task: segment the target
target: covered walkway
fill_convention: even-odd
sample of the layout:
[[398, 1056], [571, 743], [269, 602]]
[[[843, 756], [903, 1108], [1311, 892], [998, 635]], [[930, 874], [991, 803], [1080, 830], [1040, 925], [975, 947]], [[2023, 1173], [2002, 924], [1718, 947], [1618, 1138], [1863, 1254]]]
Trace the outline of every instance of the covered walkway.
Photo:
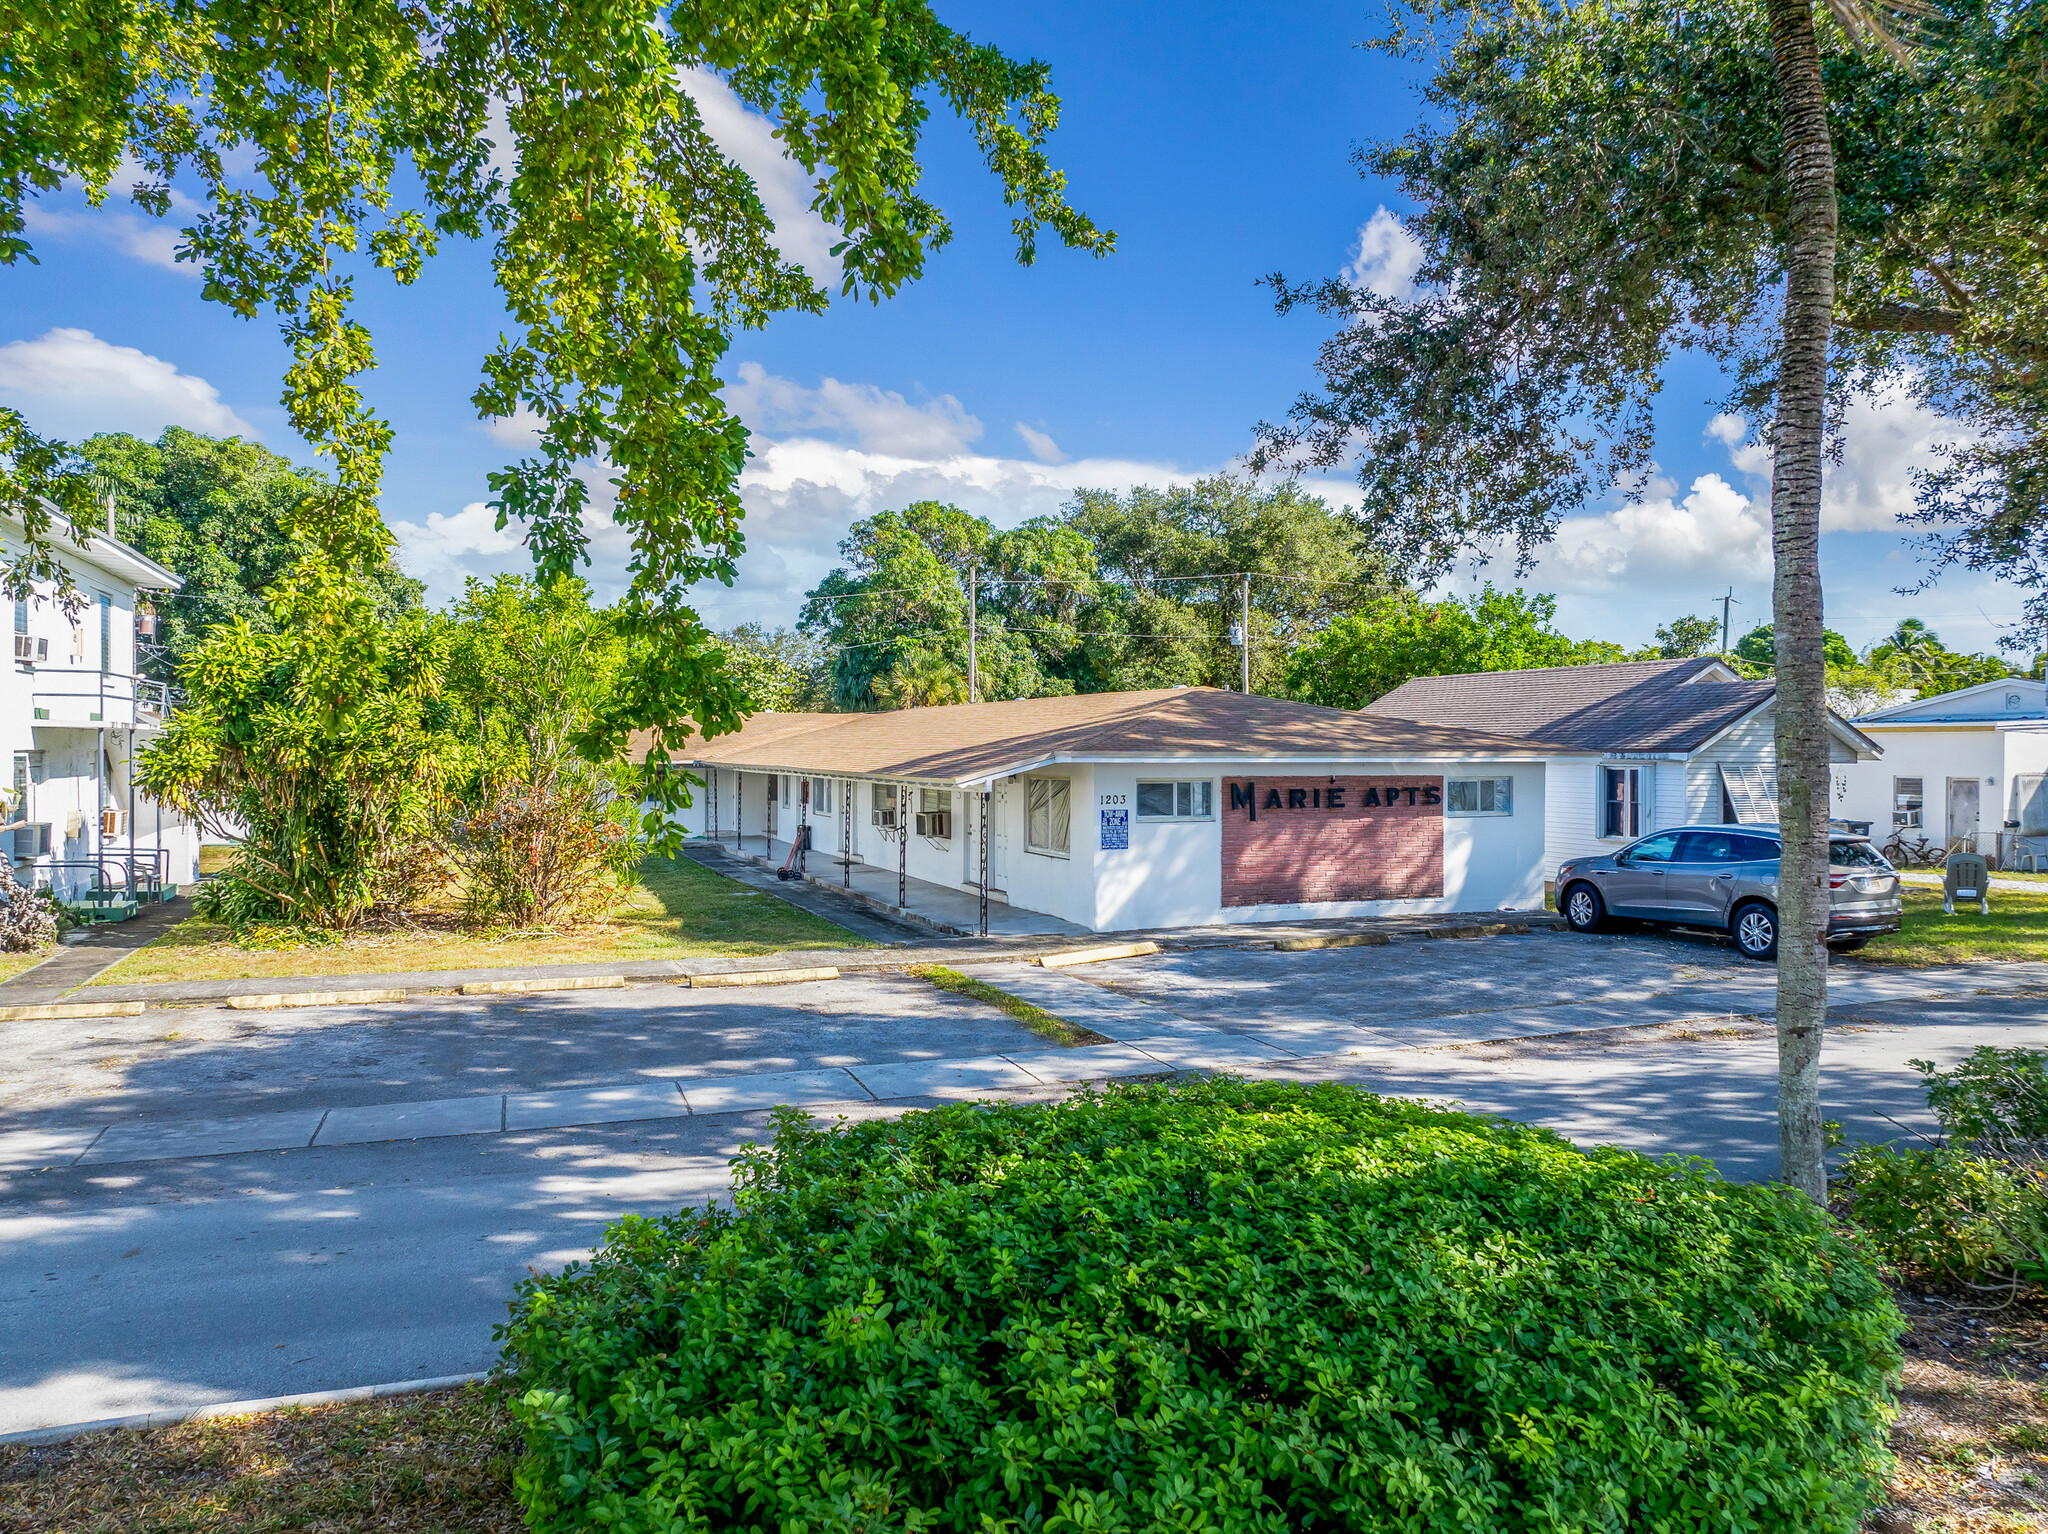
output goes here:
[[[980, 934], [979, 893], [900, 874], [898, 869], [869, 864], [856, 856], [848, 866], [835, 852], [813, 850], [808, 858], [807, 877], [814, 883], [831, 886], [892, 914], [950, 935], [971, 936]], [[1048, 914], [1015, 908], [991, 893], [988, 908], [987, 934], [996, 937], [1091, 935], [1089, 929]], [[737, 846], [729, 834], [716, 841], [722, 849], [770, 869], [781, 867], [790, 852], [790, 842], [778, 837], [748, 833]]]

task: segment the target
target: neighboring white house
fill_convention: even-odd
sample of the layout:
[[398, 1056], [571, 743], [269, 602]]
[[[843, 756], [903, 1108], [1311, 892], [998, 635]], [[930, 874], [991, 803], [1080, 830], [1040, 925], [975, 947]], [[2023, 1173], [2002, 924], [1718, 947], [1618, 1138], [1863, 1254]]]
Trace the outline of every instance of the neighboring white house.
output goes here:
[[[1745, 680], [1716, 657], [1695, 658], [1414, 678], [1366, 707], [1369, 716], [1496, 732], [1545, 744], [1558, 754], [1548, 759], [1545, 783], [1547, 865], [1608, 850], [1655, 829], [1702, 823], [1775, 823], [1778, 817], [1774, 728], [1775, 693], [1771, 682]], [[1870, 737], [1831, 713], [1832, 757], [1839, 770], [1878, 758], [1880, 748]]]
[[1034, 912], [1093, 931], [1241, 923], [1327, 916], [1541, 908], [1544, 876], [1545, 760], [1561, 754], [1494, 731], [1448, 728], [1207, 688], [1174, 688], [849, 714], [758, 714], [734, 734], [683, 743], [669, 754], [704, 779], [684, 820], [689, 831], [782, 862], [800, 823], [811, 826], [813, 877], [884, 887], [891, 902], [914, 882], [989, 896], [1002, 913]]
[[1959, 845], [1999, 857], [2001, 830], [2022, 838], [2048, 838], [2048, 799], [2042, 789], [2048, 771], [2048, 690], [2041, 681], [2006, 678], [1875, 711], [1856, 719], [1857, 728], [1883, 746], [1882, 763], [1859, 763], [1838, 770], [1836, 814], [1873, 821], [1873, 833], [1882, 841], [1895, 829], [1953, 850]]
[[[137, 675], [137, 596], [179, 588], [180, 577], [110, 536], [78, 538], [63, 517], [52, 515], [52, 539], [84, 605], [67, 612], [49, 582], [12, 606], [12, 663], [0, 684], [0, 751], [11, 764], [0, 846], [12, 855], [17, 879], [53, 888], [70, 901], [96, 885], [124, 895], [134, 864], [137, 884], [190, 885], [196, 878], [198, 831], [138, 795], [130, 773], [138, 749], [163, 726], [170, 706], [163, 685]], [[24, 547], [20, 523], [0, 520], [0, 558], [18, 558]]]

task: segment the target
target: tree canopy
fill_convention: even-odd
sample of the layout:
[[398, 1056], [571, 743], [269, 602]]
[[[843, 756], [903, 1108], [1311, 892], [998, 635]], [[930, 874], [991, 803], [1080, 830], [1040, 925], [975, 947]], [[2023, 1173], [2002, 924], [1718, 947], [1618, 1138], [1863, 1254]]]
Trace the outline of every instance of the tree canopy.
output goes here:
[[1626, 658], [1618, 646], [1599, 641], [1573, 641], [1554, 626], [1555, 597], [1495, 589], [1490, 583], [1471, 598], [1430, 602], [1407, 590], [1383, 597], [1339, 617], [1311, 643], [1294, 652], [1285, 672], [1290, 695], [1309, 702], [1347, 708], [1360, 708], [1415, 677], [1611, 662]]
[[1241, 578], [1249, 574], [1255, 691], [1279, 692], [1288, 654], [1348, 607], [1391, 585], [1361, 523], [1289, 483], [1263, 490], [1226, 475], [1164, 490], [1083, 491], [1056, 516], [1036, 518], [1008, 531], [954, 507], [926, 501], [857, 522], [840, 548], [845, 562], [808, 595], [799, 623], [832, 652], [830, 695], [836, 707], [905, 706], [966, 700], [968, 581], [972, 571], [979, 628], [977, 667], [982, 697], [1001, 698], [1185, 684], [1240, 686], [1242, 668], [1228, 630], [1243, 619]]
[[[174, 680], [178, 669], [210, 626], [240, 618], [262, 633], [276, 630], [264, 593], [304, 551], [288, 530], [300, 503], [333, 491], [325, 476], [296, 466], [260, 445], [238, 439], [216, 439], [173, 426], [152, 443], [124, 434], [99, 434], [79, 445], [78, 456], [94, 477], [96, 488], [115, 497], [114, 535], [183, 577], [180, 590], [153, 599], [159, 622], [153, 648], [143, 666], [161, 680]], [[419, 606], [424, 588], [388, 560], [366, 573], [379, 616], [385, 620]]]
[[[847, 0], [824, 11], [720, 1], [686, 6], [646, 0], [593, 9], [515, 1], [491, 6], [370, 0], [343, 10], [296, 0], [255, 8], [219, 0], [62, 0], [18, 14], [0, 45], [0, 263], [33, 258], [23, 204], [75, 176], [99, 202], [126, 165], [138, 168], [131, 195], [149, 213], [167, 213], [174, 183], [202, 203], [180, 251], [205, 271], [205, 293], [241, 316], [275, 315], [291, 353], [282, 398], [292, 427], [336, 466], [332, 492], [301, 502], [288, 528], [307, 550], [273, 594], [288, 631], [329, 639], [371, 623], [361, 576], [384, 565], [391, 542], [376, 503], [390, 433], [357, 384], [377, 359], [354, 299], [376, 271], [411, 284], [445, 239], [487, 240], [511, 320], [472, 399], [487, 418], [530, 412], [540, 424], [539, 448], [492, 478], [501, 515], [524, 522], [541, 577], [552, 581], [585, 560], [586, 473], [608, 473], [635, 552], [621, 620], [632, 642], [630, 679], [586, 744], [614, 750], [626, 728], [692, 719], [709, 731], [735, 724], [742, 701], [684, 593], [698, 579], [730, 580], [743, 543], [736, 485], [747, 443], [715, 372], [735, 328], [827, 302], [819, 277], [784, 259], [752, 179], [717, 146], [686, 86], [690, 69], [712, 70], [775, 122], [781, 147], [814, 178], [813, 210], [838, 230], [841, 291], [878, 300], [914, 278], [952, 232], [943, 212], [919, 190], [921, 137], [936, 101], [964, 121], [1010, 206], [1019, 259], [1033, 259], [1042, 230], [1081, 250], [1108, 252], [1113, 238], [1071, 207], [1043, 148], [1059, 117], [1045, 67], [973, 42], [918, 0]], [[0, 412], [0, 505], [25, 521], [31, 550], [7, 572], [17, 582], [54, 574], [42, 496], [89, 522], [90, 484], [61, 446], [36, 439], [16, 412]], [[345, 709], [362, 670], [342, 643], [301, 656], [300, 678], [330, 710]]]
[[[1694, 347], [1725, 363], [1735, 380], [1723, 405], [1757, 422], [1775, 409], [1776, 314], [1792, 237], [1765, 7], [1753, 0], [1582, 5], [1559, 0], [1403, 0], [1410, 23], [1387, 46], [1435, 61], [1424, 94], [1430, 114], [1404, 137], [1363, 147], [1360, 169], [1397, 180], [1416, 207], [1406, 222], [1424, 250], [1413, 293], [1380, 294], [1347, 281], [1275, 284], [1282, 307], [1311, 304], [1343, 321], [1321, 352], [1322, 388], [1262, 430], [1257, 463], [1357, 464], [1367, 515], [1400, 508], [1387, 530], [1404, 565], [1429, 578], [1465, 555], [1505, 547], [1525, 559], [1571, 511], [1615, 483], [1639, 488], [1651, 463], [1651, 406], [1672, 353]], [[1913, 68], [1823, 22], [1820, 42], [1840, 208], [1831, 377], [1833, 421], [1850, 394], [1903, 391], [1980, 433], [1922, 487], [1938, 555], [2034, 581], [2048, 543], [2048, 469], [2042, 456], [2048, 408], [2048, 286], [2040, 278], [2048, 211], [2047, 12], [2012, 0], [1935, 0], [1912, 30]]]

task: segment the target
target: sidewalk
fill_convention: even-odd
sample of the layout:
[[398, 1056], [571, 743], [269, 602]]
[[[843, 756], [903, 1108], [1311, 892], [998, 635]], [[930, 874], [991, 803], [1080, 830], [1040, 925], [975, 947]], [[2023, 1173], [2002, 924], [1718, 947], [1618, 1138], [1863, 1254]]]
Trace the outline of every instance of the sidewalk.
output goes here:
[[40, 1005], [56, 1001], [75, 988], [83, 986], [131, 953], [144, 946], [192, 915], [192, 901], [185, 895], [148, 907], [128, 921], [89, 927], [77, 941], [64, 944], [46, 960], [0, 983], [0, 1006]]

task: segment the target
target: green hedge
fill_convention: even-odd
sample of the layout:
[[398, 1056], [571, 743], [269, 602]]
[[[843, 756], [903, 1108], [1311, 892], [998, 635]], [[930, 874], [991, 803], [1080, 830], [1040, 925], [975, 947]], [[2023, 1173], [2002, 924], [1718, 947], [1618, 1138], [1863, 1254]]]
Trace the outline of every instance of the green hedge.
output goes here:
[[504, 1336], [530, 1447], [518, 1488], [534, 1530], [1273, 1530], [1851, 1530], [1883, 1477], [1898, 1315], [1868, 1263], [1798, 1196], [1608, 1149], [1584, 1155], [1548, 1132], [1373, 1097], [1350, 1088], [1224, 1081], [1115, 1089], [1053, 1105], [966, 1106], [829, 1130], [785, 1112], [774, 1145], [736, 1163], [738, 1209], [619, 1223], [594, 1262], [524, 1284]]

